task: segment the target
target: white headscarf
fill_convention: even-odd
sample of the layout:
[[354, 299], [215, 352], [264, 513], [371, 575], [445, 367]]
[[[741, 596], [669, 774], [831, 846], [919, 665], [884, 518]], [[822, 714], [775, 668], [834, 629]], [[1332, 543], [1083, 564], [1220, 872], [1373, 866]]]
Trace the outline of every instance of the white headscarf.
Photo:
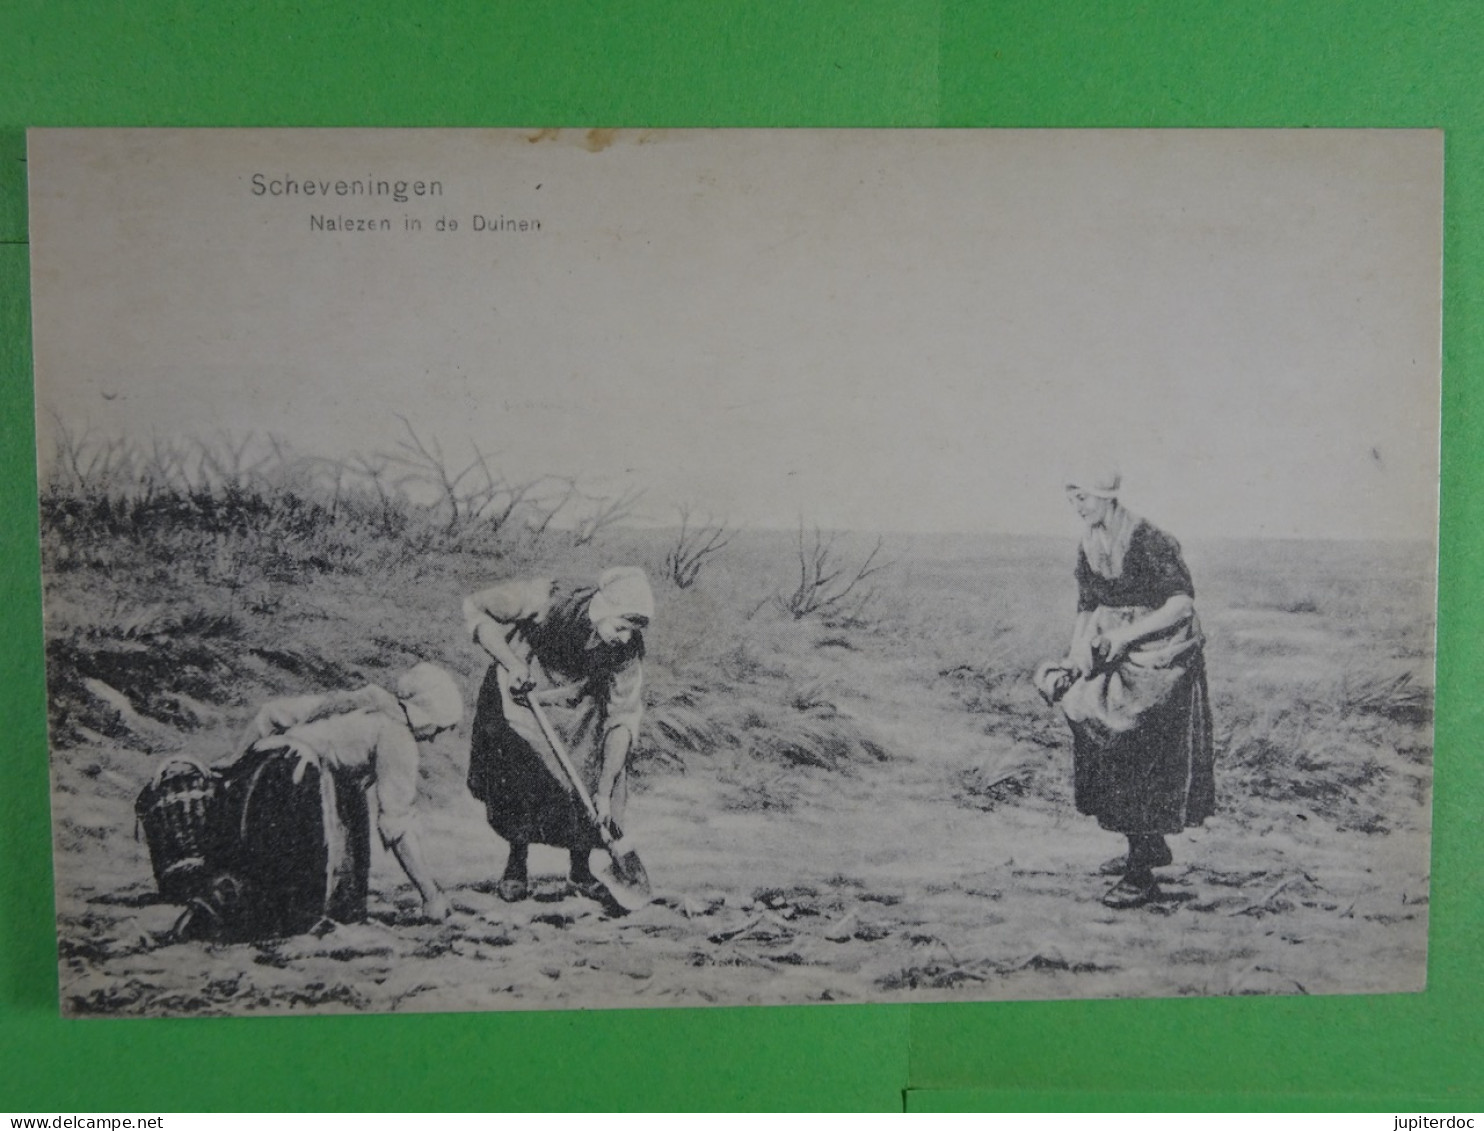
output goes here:
[[401, 702], [413, 727], [433, 726], [441, 729], [455, 726], [462, 719], [463, 709], [462, 696], [455, 680], [445, 669], [430, 663], [421, 663], [401, 674], [396, 685], [396, 696]]
[[1103, 521], [1088, 526], [1080, 542], [1091, 569], [1110, 580], [1121, 576], [1124, 558], [1139, 518], [1118, 503], [1118, 496], [1121, 486], [1121, 474], [1116, 467], [1107, 467], [1067, 480], [1066, 487], [1108, 500], [1111, 504]]
[[598, 587], [589, 604], [589, 615], [594, 624], [606, 618], [622, 616], [641, 619], [646, 623], [654, 618], [654, 599], [644, 571], [637, 567], [614, 567], [600, 574]]
[[1113, 499], [1117, 498], [1121, 485], [1121, 474], [1116, 467], [1108, 466], [1099, 468], [1085, 468], [1080, 476], [1068, 478], [1066, 488], [1078, 490], [1097, 497]]

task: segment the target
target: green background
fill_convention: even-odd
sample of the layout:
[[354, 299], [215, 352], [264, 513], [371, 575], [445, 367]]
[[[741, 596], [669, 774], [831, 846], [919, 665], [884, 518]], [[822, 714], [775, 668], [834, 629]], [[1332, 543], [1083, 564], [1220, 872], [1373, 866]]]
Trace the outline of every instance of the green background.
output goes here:
[[[358, 3], [51, 2], [7, 0], [0, 8], [0, 701], [0, 1111], [367, 1110], [659, 1108], [1481, 1110], [1484, 1100], [1484, 872], [1480, 867], [1481, 712], [1472, 693], [1484, 607], [1472, 599], [1484, 558], [1478, 312], [1484, 292], [1484, 5], [1468, 2], [1181, 0], [1070, 1], [762, 0], [482, 0], [433, 5]], [[25, 244], [24, 127], [41, 126], [594, 126], [1437, 127], [1446, 130], [1444, 422], [1436, 804], [1429, 991], [1412, 996], [1198, 1000], [186, 1021], [61, 1021], [56, 1010]]]

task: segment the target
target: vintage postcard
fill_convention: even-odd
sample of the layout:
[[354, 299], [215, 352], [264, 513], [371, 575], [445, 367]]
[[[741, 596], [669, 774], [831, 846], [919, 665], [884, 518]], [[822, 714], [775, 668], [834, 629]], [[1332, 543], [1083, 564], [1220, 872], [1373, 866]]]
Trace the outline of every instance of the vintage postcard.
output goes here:
[[61, 1007], [67, 1015], [153, 1016], [1420, 991], [1425, 986], [1431, 795], [1439, 417], [1442, 135], [1429, 131], [39, 130], [29, 136], [36, 386]]

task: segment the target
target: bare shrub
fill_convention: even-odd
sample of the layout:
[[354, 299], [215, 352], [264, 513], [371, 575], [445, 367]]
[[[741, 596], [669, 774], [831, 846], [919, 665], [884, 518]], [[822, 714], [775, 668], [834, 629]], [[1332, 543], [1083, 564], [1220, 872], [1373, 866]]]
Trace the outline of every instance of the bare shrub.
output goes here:
[[797, 541], [799, 580], [792, 592], [776, 597], [778, 606], [798, 621], [813, 615], [856, 616], [873, 595], [870, 589], [862, 587], [864, 582], [891, 563], [877, 562], [884, 540], [878, 536], [874, 547], [852, 574], [847, 566], [841, 565], [836, 547], [838, 535], [834, 533], [827, 535], [816, 525], [811, 544], [807, 543], [804, 525], [801, 519]]
[[620, 524], [633, 515], [636, 505], [644, 494], [643, 489], [635, 487], [623, 488], [617, 495], [599, 494], [590, 494], [582, 490], [577, 481], [570, 481], [569, 499], [580, 507], [573, 532], [574, 544], [579, 547], [589, 545], [606, 529]]
[[[400, 481], [390, 477], [391, 458], [381, 454], [366, 456], [358, 454], [338, 466], [338, 470], [363, 490], [368, 490], [375, 499], [374, 513], [381, 535], [398, 537], [408, 525], [407, 503]], [[338, 474], [335, 483], [335, 498], [338, 505], [344, 480]]]
[[678, 588], [686, 589], [695, 583], [708, 560], [723, 550], [730, 542], [732, 537], [725, 523], [714, 523], [709, 518], [694, 530], [690, 529], [691, 509], [687, 504], [678, 507], [681, 523], [675, 543], [665, 557], [663, 569], [665, 574]]
[[407, 436], [399, 442], [397, 454], [379, 457], [383, 468], [390, 464], [399, 464], [407, 469], [407, 475], [395, 483], [399, 491], [415, 483], [433, 489], [437, 499], [435, 506], [447, 512], [445, 532], [460, 541], [482, 527], [493, 532], [499, 532], [551, 476], [539, 476], [525, 481], [511, 481], [494, 468], [478, 445], [471, 442], [472, 459], [457, 471], [435, 438], [424, 439], [407, 419], [398, 415]]
[[153, 437], [146, 446], [122, 437], [97, 437], [89, 429], [78, 433], [56, 418], [53, 433], [54, 461], [42, 490], [92, 498], [120, 498], [147, 502], [162, 494], [207, 495], [224, 490], [243, 493], [265, 482], [264, 468], [276, 460], [281, 468], [291, 463], [280, 441], [271, 435], [263, 442], [252, 432], [241, 437], [222, 431], [214, 439], [185, 441]]
[[512, 480], [475, 444], [466, 463], [455, 463], [438, 442], [399, 416], [404, 434], [393, 452], [356, 453], [339, 460], [299, 455], [276, 436], [219, 434], [207, 440], [153, 437], [143, 442], [72, 429], [58, 419], [52, 433], [54, 455], [41, 491], [44, 544], [50, 569], [111, 568], [143, 557], [168, 574], [194, 574], [235, 594], [260, 582], [292, 580], [314, 572], [415, 569], [428, 552], [469, 548], [503, 556], [531, 552], [560, 524], [580, 546], [631, 514], [638, 490], [613, 496], [584, 492], [574, 480], [546, 475]]
[[116, 482], [136, 482], [139, 477], [131, 461], [131, 451], [122, 439], [100, 442], [93, 439], [90, 432], [76, 432], [54, 415], [53, 420], [54, 460], [48, 480], [42, 484], [43, 491], [83, 494], [107, 493]]

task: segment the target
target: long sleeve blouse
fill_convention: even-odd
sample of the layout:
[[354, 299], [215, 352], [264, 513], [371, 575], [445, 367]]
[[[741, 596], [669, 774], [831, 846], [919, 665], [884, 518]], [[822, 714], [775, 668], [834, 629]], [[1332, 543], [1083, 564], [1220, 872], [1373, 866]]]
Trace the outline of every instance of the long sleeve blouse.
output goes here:
[[1075, 572], [1078, 588], [1078, 612], [1087, 612], [1102, 607], [1123, 607], [1160, 608], [1172, 597], [1181, 594], [1195, 598], [1193, 583], [1176, 539], [1141, 518], [1133, 531], [1124, 555], [1120, 575], [1110, 578], [1093, 569], [1084, 550], [1079, 549]]
[[353, 788], [370, 786], [376, 802], [378, 828], [384, 843], [390, 845], [402, 838], [412, 825], [420, 753], [399, 701], [387, 691], [372, 685], [347, 697], [307, 696], [273, 700], [262, 707], [242, 738], [244, 746], [276, 736], [313, 752], [337, 778], [337, 783]]

